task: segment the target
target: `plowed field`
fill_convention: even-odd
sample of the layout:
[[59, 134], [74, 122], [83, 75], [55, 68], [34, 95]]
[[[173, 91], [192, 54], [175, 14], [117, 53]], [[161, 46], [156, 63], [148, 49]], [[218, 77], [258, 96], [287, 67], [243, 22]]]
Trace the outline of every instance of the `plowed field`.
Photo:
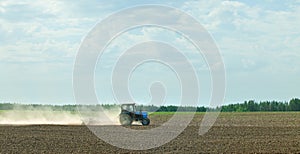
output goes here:
[[[145, 153], [233, 153], [300, 153], [300, 113], [222, 113], [219, 117], [214, 126], [205, 135], [201, 136], [197, 134], [203, 114], [197, 114], [187, 128], [177, 138], [166, 144], [160, 147], [144, 151], [133, 151], [117, 148], [99, 139], [84, 125], [40, 125], [10, 126], [6, 125], [0, 126], [0, 153]], [[159, 126], [165, 121], [169, 119], [172, 115], [167, 114], [151, 115], [151, 124], [146, 128], [149, 129]], [[134, 129], [145, 129], [145, 126], [130, 126]], [[96, 126], [99, 127], [123, 127], [121, 126]]]

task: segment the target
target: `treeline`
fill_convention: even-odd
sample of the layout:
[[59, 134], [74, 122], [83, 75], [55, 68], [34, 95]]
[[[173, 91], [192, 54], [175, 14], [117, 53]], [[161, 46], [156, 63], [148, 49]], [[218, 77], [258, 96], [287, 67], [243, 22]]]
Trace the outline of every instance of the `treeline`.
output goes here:
[[[91, 111], [99, 111], [102, 109], [101, 108], [105, 110], [116, 109], [120, 108], [120, 106], [115, 104], [87, 105], [52, 105], [32, 104], [20, 104], [4, 103], [0, 103], [0, 110], [33, 110], [62, 111], [66, 111], [77, 112], [78, 109], [82, 110]], [[195, 111], [200, 112], [204, 112], [208, 109], [205, 107], [188, 107], [190, 106], [180, 107], [171, 105], [169, 106], [160, 106], [160, 107], [152, 105], [139, 105], [135, 107], [137, 111], [141, 110], [151, 112], [176, 112], [177, 110], [183, 112]]]
[[159, 112], [173, 112], [180, 111], [186, 112], [191, 111], [201, 112], [205, 112], [208, 110], [213, 111], [230, 112], [263, 112], [290, 111], [300, 111], [300, 99], [296, 98], [292, 98], [289, 102], [271, 101], [266, 101], [256, 102], [253, 100], [246, 101], [243, 103], [224, 105], [221, 107], [213, 108], [203, 107], [205, 106], [199, 107], [188, 107], [168, 106], [163, 106], [159, 107], [153, 106], [143, 106], [143, 108], [150, 112], [154, 111]]
[[35, 104], [28, 104], [4, 103], [0, 103], [0, 110], [38, 110], [57, 111], [66, 111], [77, 112], [79, 108], [81, 110], [94, 111], [98, 111], [102, 109], [100, 108], [106, 109], [110, 109], [119, 107], [118, 105], [112, 104], [93, 105], [53, 105]]
[[77, 109], [76, 105], [51, 105], [33, 104], [25, 104], [7, 103], [0, 103], [0, 110], [43, 110], [60, 111], [76, 111]]
[[300, 111], [300, 99], [296, 98], [292, 99], [288, 102], [269, 101], [257, 102], [253, 101], [255, 100], [245, 101], [244, 103], [236, 104], [231, 104], [223, 106], [222, 105], [221, 111], [224, 112], [256, 112], [263, 111], [261, 112], [268, 111]]
[[[221, 110], [221, 112], [257, 112], [262, 111], [260, 112], [275, 111], [300, 111], [300, 99], [296, 98], [289, 100], [289, 102], [269, 101], [256, 102], [253, 100], [246, 101], [243, 103], [225, 105], [221, 107], [213, 108], [204, 107], [180, 106], [168, 105], [170, 106], [160, 106], [160, 107], [152, 105], [141, 105], [137, 106], [137, 111], [141, 110], [151, 112], [174, 112], [178, 111], [183, 112], [188, 112], [192, 111], [201, 112], [205, 112], [208, 110], [212, 111], [217, 110]], [[4, 103], [0, 103], [0, 110], [41, 110], [62, 111], [66, 111], [77, 112], [78, 107], [82, 110], [93, 111], [100, 111], [101, 108], [109, 110], [110, 109], [118, 109], [119, 107], [118, 105], [114, 104], [89, 105], [52, 105], [30, 104], [20, 104]]]
[[200, 112], [205, 112], [209, 109], [208, 108], [203, 106], [201, 107], [185, 106], [179, 106], [181, 107], [172, 105], [166, 106], [160, 106], [160, 107], [152, 105], [146, 105], [148, 106], [140, 105], [142, 106], [137, 106], [137, 110], [143, 110], [151, 112], [177, 112], [175, 111], [184, 112], [189, 112], [193, 111]]

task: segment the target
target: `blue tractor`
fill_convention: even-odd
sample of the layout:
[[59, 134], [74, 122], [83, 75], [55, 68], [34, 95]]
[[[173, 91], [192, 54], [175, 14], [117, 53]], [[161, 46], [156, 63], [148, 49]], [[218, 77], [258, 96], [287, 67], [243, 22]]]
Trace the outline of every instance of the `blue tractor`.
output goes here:
[[121, 125], [126, 126], [131, 125], [133, 121], [139, 121], [143, 124], [141, 125], [149, 125], [150, 123], [150, 119], [148, 117], [148, 113], [144, 111], [136, 111], [136, 108], [135, 103], [130, 103], [132, 104], [122, 104], [121, 107], [121, 113], [119, 115], [119, 120]]

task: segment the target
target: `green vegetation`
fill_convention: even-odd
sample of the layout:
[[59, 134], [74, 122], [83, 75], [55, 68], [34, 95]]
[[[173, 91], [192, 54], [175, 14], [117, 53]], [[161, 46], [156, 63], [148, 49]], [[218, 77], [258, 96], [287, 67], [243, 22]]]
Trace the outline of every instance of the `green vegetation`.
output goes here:
[[260, 103], [253, 101], [255, 100], [245, 101], [244, 103], [238, 104], [231, 104], [223, 106], [222, 107], [221, 111], [224, 112], [256, 112], [263, 111], [261, 112], [270, 111], [300, 111], [300, 99], [296, 98], [295, 98], [293, 99], [292, 99], [288, 102], [269, 101], [259, 102]]
[[[143, 105], [137, 106], [137, 110], [142, 110], [150, 112], [160, 112], [160, 114], [170, 114], [177, 111], [182, 112], [189, 112], [193, 111], [200, 112], [205, 112], [208, 110], [213, 111], [221, 109], [222, 112], [266, 112], [289, 111], [300, 111], [300, 99], [295, 98], [287, 102], [271, 101], [255, 102], [254, 100], [246, 101], [243, 103], [225, 105], [221, 107], [213, 108], [204, 107], [180, 106], [168, 105], [170, 106], [160, 106], [160, 107], [152, 105]], [[118, 105], [114, 104], [90, 105], [54, 105], [26, 104], [22, 104], [0, 103], [0, 113], [2, 109], [3, 110], [40, 110], [63, 111], [68, 111], [76, 113], [77, 112], [77, 108], [81, 108], [81, 110], [94, 111], [100, 111], [101, 107], [105, 109], [111, 109], [118, 108]]]

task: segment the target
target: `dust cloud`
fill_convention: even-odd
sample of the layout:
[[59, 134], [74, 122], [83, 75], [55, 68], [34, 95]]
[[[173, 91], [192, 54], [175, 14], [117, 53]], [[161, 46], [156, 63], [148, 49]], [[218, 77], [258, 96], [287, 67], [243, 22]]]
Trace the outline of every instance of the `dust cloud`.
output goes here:
[[108, 109], [103, 109], [105, 110], [96, 112], [94, 111], [89, 111], [90, 109], [85, 108], [81, 107], [79, 110], [82, 118], [83, 123], [87, 125], [120, 125], [119, 121], [120, 107], [116, 107]]
[[54, 111], [53, 109], [49, 108], [35, 109], [37, 108], [27, 109], [25, 110], [21, 108], [15, 108], [11, 110], [0, 111], [0, 125], [85, 125], [83, 124], [90, 125], [119, 125], [119, 116], [120, 110], [119, 108], [107, 109], [100, 112], [98, 111], [94, 111], [87, 109], [80, 112], [61, 111]]

